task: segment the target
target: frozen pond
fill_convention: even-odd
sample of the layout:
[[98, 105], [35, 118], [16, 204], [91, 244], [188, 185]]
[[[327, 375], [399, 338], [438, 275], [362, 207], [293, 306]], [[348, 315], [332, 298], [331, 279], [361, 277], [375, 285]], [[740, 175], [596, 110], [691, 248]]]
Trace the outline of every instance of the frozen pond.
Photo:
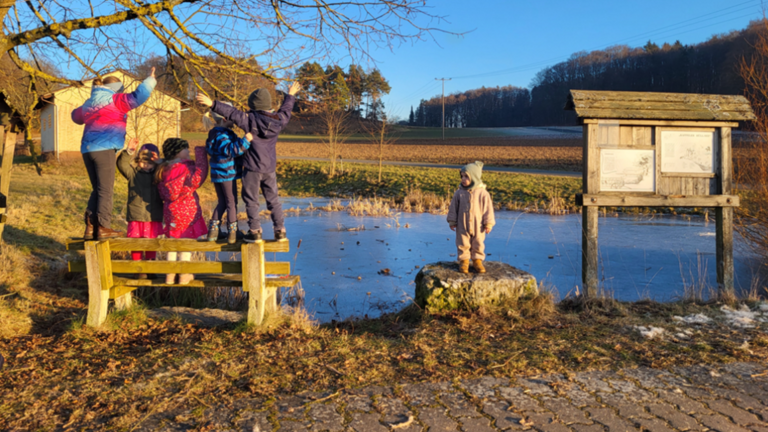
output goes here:
[[[442, 215], [403, 213], [399, 216], [400, 229], [395, 226], [393, 219], [380, 217], [353, 217], [344, 212], [288, 213], [286, 223], [292, 252], [275, 256], [277, 261], [291, 261], [293, 273], [301, 276], [307, 310], [320, 321], [377, 315], [402, 308], [414, 295], [414, 278], [423, 264], [443, 260], [456, 260], [455, 238]], [[699, 217], [655, 216], [601, 217], [599, 223], [600, 286], [619, 300], [649, 299], [667, 301], [682, 297], [687, 286], [706, 292], [716, 287], [715, 242], [715, 223]], [[554, 216], [506, 211], [497, 211], [497, 225], [486, 241], [487, 260], [502, 261], [529, 272], [561, 298], [580, 290], [581, 246], [581, 215]], [[735, 277], [737, 289], [748, 289], [753, 278], [752, 264], [754, 257], [740, 245], [737, 235], [735, 246]], [[294, 207], [305, 208], [311, 201], [316, 208], [325, 204], [328, 200], [281, 198], [284, 209]], [[266, 237], [271, 237], [271, 222], [264, 222]], [[379, 274], [384, 269], [389, 269], [390, 275]], [[247, 229], [245, 221], [241, 221], [241, 229]]]

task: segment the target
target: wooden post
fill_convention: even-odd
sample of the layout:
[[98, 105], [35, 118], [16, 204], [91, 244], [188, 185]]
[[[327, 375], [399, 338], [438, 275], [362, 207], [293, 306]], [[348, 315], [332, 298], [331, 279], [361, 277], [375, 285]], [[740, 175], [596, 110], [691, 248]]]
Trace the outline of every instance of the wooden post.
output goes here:
[[0, 241], [1, 241], [5, 223], [3, 221], [7, 212], [7, 204], [10, 186], [10, 177], [15, 147], [16, 137], [16, 133], [11, 132], [10, 125], [7, 130], [0, 125], [0, 193], [6, 197], [6, 202], [5, 207], [0, 208]]
[[[582, 209], [582, 282], [583, 294], [585, 298], [590, 298], [596, 295], [598, 284], [598, 215], [599, 207], [585, 206]], [[583, 155], [585, 167], [583, 174], [583, 194], [594, 194], [599, 192], [599, 151], [597, 146], [598, 124], [589, 124], [583, 126]]]
[[108, 241], [86, 241], [85, 246], [86, 268], [88, 283], [89, 300], [86, 324], [92, 327], [98, 327], [102, 325], [106, 319], [108, 307], [109, 295], [109, 291], [113, 284], [110, 247]]
[[115, 309], [119, 311], [129, 309], [133, 306], [132, 299], [132, 292], [127, 293], [120, 296], [115, 299]]
[[265, 303], [267, 299], [264, 259], [264, 245], [263, 240], [252, 244], [243, 244], [241, 251], [242, 258], [243, 286], [244, 291], [248, 291], [248, 304], [247, 321], [249, 324], [262, 325], [265, 311]]
[[[733, 240], [733, 207], [719, 207], [715, 209], [716, 215], [716, 250], [718, 291], [721, 297], [734, 297]], [[732, 194], [732, 165], [731, 142], [731, 129], [727, 127], [720, 127], [719, 147], [721, 176], [720, 187], [720, 194]]]

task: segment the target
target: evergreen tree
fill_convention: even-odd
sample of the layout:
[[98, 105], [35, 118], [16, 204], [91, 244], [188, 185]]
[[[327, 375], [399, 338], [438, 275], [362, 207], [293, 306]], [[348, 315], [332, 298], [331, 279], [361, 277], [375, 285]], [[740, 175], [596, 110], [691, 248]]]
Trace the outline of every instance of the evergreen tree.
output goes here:
[[411, 104], [410, 111], [408, 122], [409, 125], [414, 125], [415, 119], [413, 107]]

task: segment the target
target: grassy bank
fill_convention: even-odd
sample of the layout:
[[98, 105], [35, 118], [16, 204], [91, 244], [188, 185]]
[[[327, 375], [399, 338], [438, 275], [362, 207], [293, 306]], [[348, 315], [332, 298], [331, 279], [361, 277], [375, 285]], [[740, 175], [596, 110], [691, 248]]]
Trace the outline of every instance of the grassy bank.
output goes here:
[[[449, 201], [458, 186], [459, 174], [457, 169], [446, 169], [388, 166], [382, 167], [382, 181], [378, 182], [378, 166], [362, 164], [344, 164], [342, 172], [333, 178], [328, 177], [326, 163], [303, 161], [280, 161], [278, 165], [281, 193], [292, 196], [365, 197], [380, 197], [393, 200], [395, 204], [402, 204], [415, 195], [420, 194], [442, 202]], [[553, 212], [575, 208], [574, 196], [580, 191], [581, 183], [580, 179], [519, 174], [485, 172], [483, 178], [497, 208], [512, 209], [552, 210]], [[409, 203], [408, 207], [414, 206], [417, 202]]]

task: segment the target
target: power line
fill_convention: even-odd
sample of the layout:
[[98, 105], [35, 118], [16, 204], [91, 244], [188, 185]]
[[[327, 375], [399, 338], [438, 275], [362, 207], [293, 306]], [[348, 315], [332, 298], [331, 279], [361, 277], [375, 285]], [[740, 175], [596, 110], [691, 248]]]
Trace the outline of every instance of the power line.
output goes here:
[[445, 127], [445, 114], [444, 93], [444, 85], [446, 80], [451, 80], [451, 78], [435, 78], [435, 80], [443, 81], [442, 82], [442, 140], [444, 141], [445, 137], [444, 133]]
[[[710, 20], [711, 18], [686, 24], [681, 26], [680, 24], [685, 23], [716, 14], [721, 14], [714, 18], [722, 18], [721, 12], [750, 3], [754, 4], [757, 0], [751, 0], [746, 2], [715, 11], [704, 15], [686, 20], [627, 38], [624, 38], [618, 41], [588, 49], [585, 51], [590, 51], [619, 44], [628, 41], [651, 36], [660, 32], [665, 33], [669, 33], [662, 31], [672, 27], [673, 30], [679, 29]], [[567, 58], [573, 54], [569, 54], [550, 58], [519, 66], [500, 70], [462, 76], [454, 77], [454, 79], [464, 79], [486, 77], [500, 75], [528, 70], [534, 68]], [[716, 25], [753, 15], [753, 13], [726, 20], [720, 21], [701, 27], [689, 30], [683, 33], [689, 32]], [[748, 9], [753, 6], [748, 7], [729, 12], [724, 15], [726, 15]]]

